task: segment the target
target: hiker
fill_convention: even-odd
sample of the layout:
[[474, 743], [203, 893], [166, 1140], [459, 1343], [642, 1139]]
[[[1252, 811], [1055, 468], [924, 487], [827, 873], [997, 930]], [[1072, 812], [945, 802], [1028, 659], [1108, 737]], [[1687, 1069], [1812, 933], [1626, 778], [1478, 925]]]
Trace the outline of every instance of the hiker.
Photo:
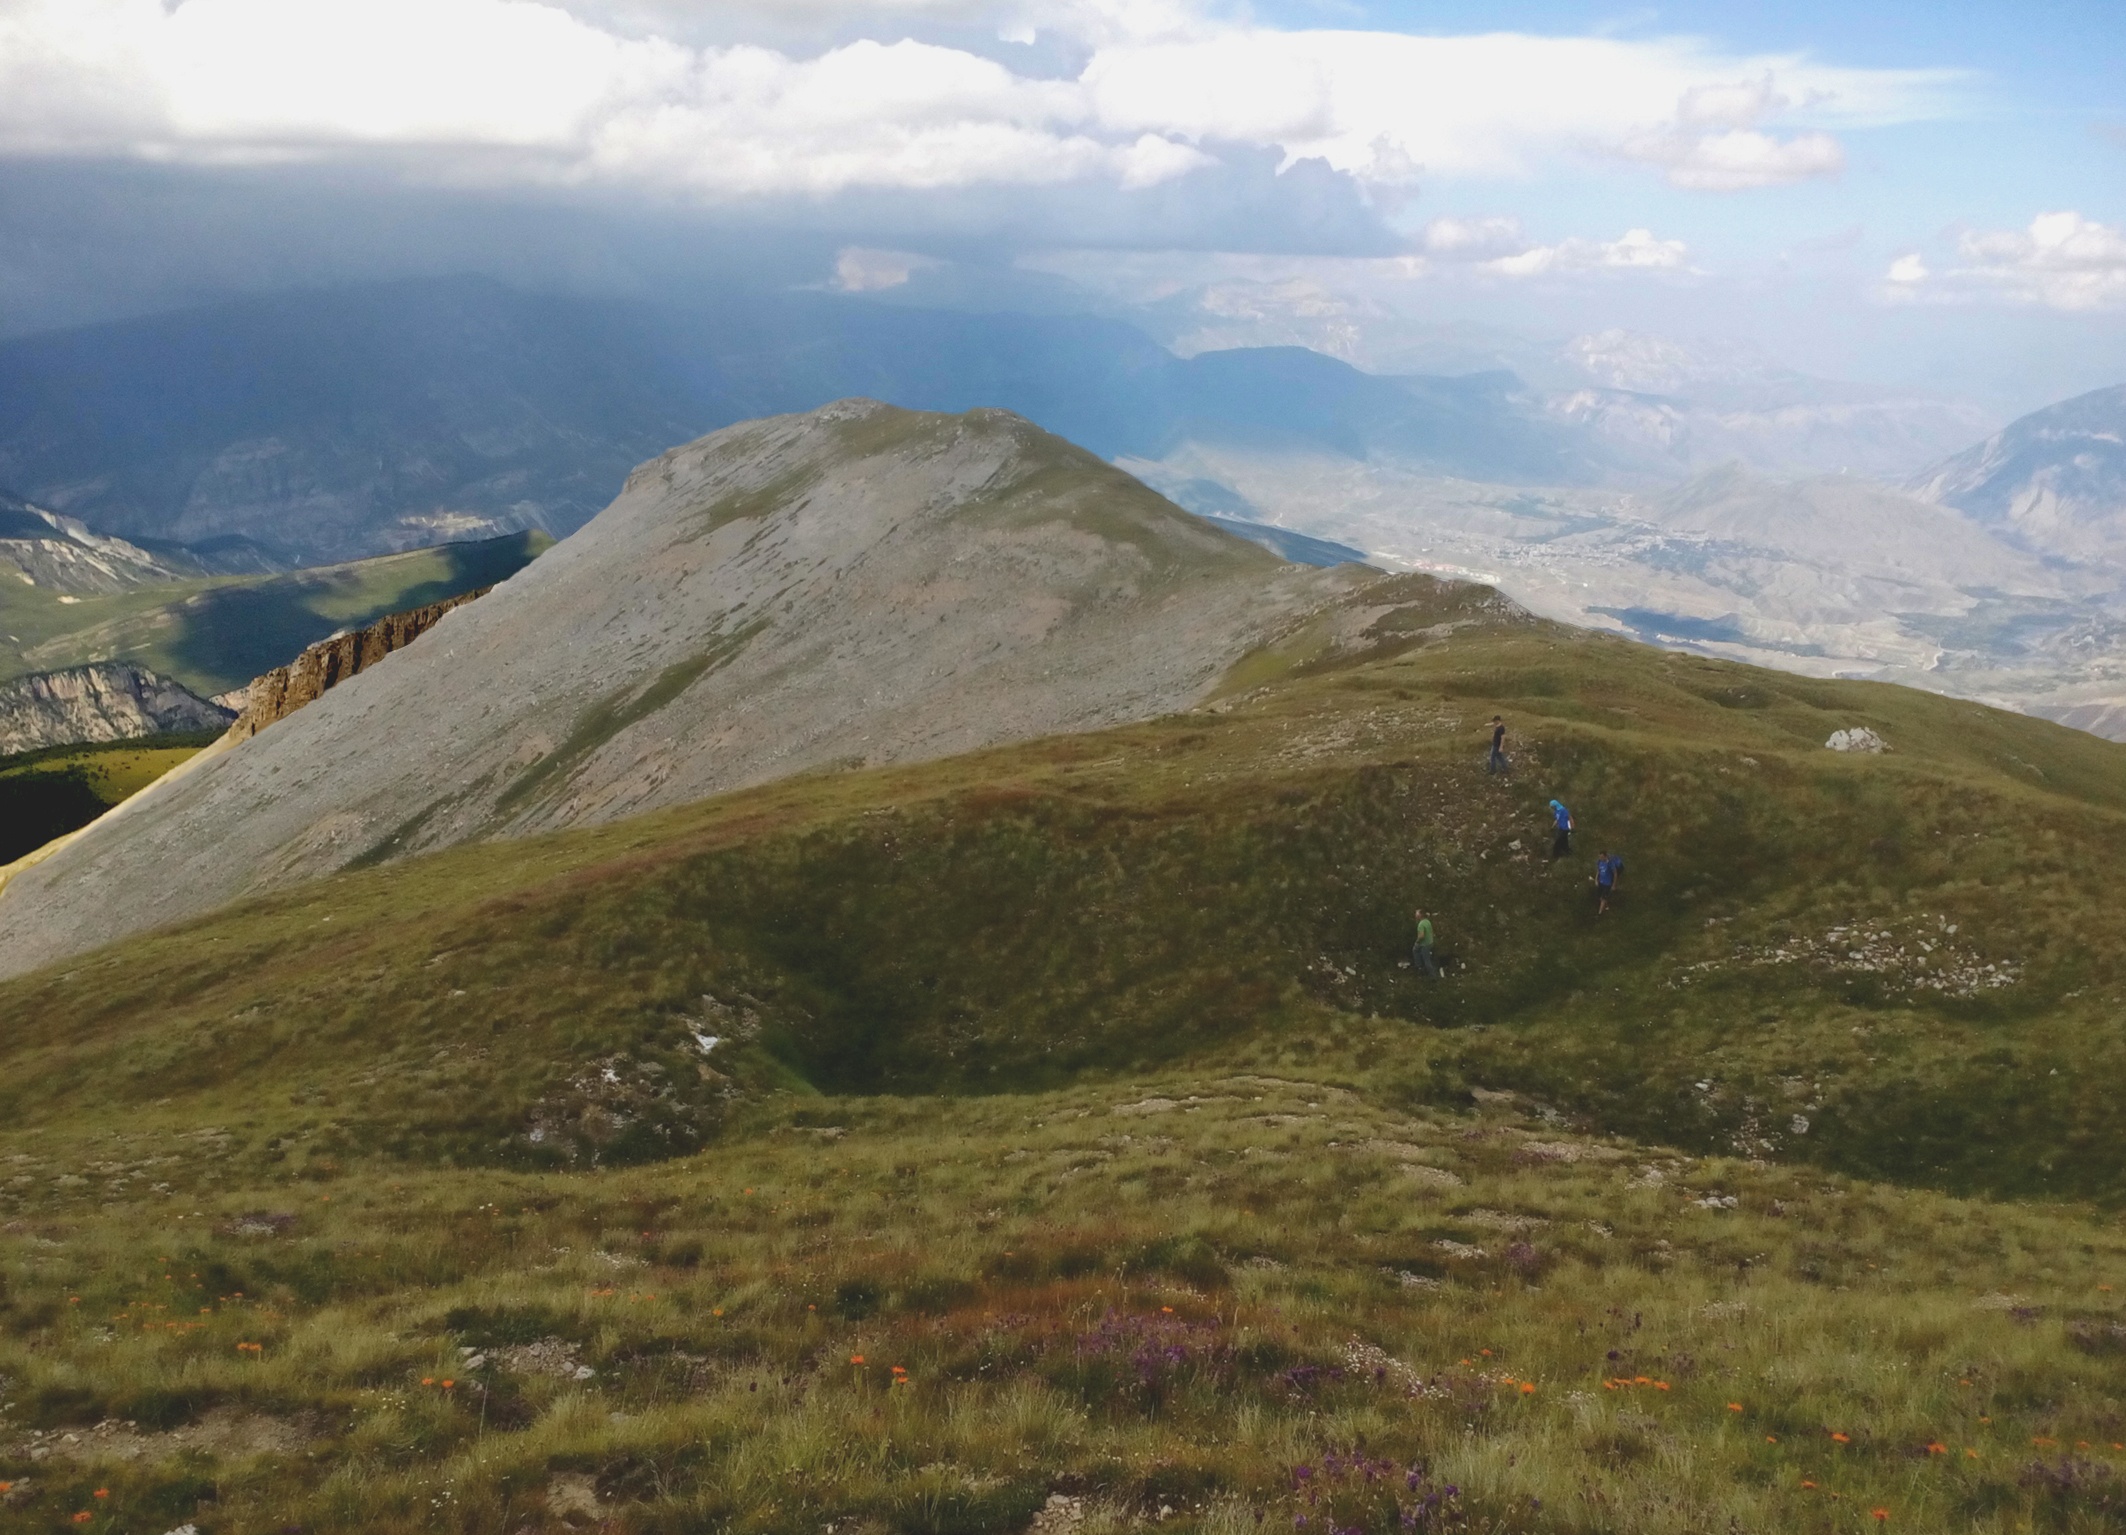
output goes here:
[[1506, 728], [1500, 716], [1494, 715], [1491, 722], [1492, 730], [1491, 748], [1487, 763], [1487, 771], [1494, 774], [1505, 771], [1509, 764], [1503, 749]]
[[1417, 921], [1416, 939], [1412, 952], [1413, 964], [1434, 980], [1441, 978], [1441, 972], [1434, 956], [1434, 930], [1432, 922], [1422, 909], [1418, 909], [1415, 914]]
[[1571, 812], [1558, 800], [1554, 798], [1549, 801], [1549, 807], [1553, 815], [1554, 831], [1554, 840], [1551, 857], [1555, 859], [1571, 854], [1571, 835], [1575, 827]]
[[1605, 914], [1615, 894], [1623, 868], [1623, 859], [1604, 851], [1599, 854], [1594, 877], [1594, 883], [1597, 902], [1597, 916]]

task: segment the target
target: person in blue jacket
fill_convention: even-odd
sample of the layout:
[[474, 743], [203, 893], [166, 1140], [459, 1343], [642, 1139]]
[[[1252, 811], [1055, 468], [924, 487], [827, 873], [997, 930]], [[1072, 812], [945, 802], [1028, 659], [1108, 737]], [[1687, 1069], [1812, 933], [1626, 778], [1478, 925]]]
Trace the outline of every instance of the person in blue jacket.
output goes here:
[[1594, 879], [1594, 884], [1597, 903], [1597, 916], [1605, 914], [1620, 882], [1623, 865], [1622, 858], [1605, 851], [1598, 856]]
[[1549, 801], [1554, 823], [1553, 859], [1568, 855], [1571, 851], [1571, 836], [1575, 827], [1571, 812], [1558, 800], [1554, 798]]

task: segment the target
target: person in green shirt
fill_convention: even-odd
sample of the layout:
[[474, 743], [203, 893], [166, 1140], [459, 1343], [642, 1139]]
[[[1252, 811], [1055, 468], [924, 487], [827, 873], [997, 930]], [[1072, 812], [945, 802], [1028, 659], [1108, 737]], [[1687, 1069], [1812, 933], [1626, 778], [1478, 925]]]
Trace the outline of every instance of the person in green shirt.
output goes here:
[[1414, 965], [1435, 980], [1441, 978], [1441, 972], [1434, 956], [1434, 930], [1432, 922], [1422, 909], [1418, 909], [1415, 914], [1417, 921], [1416, 940], [1412, 952]]

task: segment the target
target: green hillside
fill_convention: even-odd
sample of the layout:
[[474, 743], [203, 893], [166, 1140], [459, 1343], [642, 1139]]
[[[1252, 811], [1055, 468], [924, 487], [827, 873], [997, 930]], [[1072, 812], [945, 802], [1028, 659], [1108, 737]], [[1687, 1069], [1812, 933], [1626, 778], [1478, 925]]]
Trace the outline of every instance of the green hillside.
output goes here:
[[553, 542], [543, 533], [525, 533], [268, 576], [231, 576], [145, 587], [117, 595], [68, 596], [37, 587], [0, 585], [0, 679], [106, 660], [132, 661], [168, 676], [206, 697], [239, 687], [333, 633], [508, 578]]
[[[148, 1528], [786, 1530], [1275, 1530], [2099, 1530], [2126, 1519], [2126, 1265], [2123, 975], [2126, 747], [1930, 694], [1769, 674], [1525, 621], [1473, 591], [1407, 578], [1356, 653], [1309, 633], [1241, 665], [1223, 698], [1187, 716], [912, 768], [808, 777], [614, 826], [365, 869], [0, 985], [0, 1378], [0, 1475], [24, 1520]], [[1414, 903], [1436, 912], [1449, 973], [1436, 984], [1403, 967]], [[1620, 909], [1598, 919], [1586, 881], [1598, 848], [1628, 860]], [[1493, 780], [1481, 760], [1491, 713], [1508, 716], [1516, 770]], [[1893, 747], [1875, 758], [1824, 751], [1832, 730], [1864, 724]], [[1571, 859], [1547, 859], [1552, 794], [1583, 828]]]

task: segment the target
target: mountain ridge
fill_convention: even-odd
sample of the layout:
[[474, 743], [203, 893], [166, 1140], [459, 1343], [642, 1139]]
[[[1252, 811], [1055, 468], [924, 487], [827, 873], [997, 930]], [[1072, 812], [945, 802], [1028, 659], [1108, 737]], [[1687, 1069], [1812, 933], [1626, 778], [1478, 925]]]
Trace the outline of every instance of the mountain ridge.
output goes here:
[[58, 746], [123, 741], [172, 732], [188, 732], [225, 727], [235, 718], [234, 712], [189, 691], [179, 683], [140, 666], [119, 662], [106, 662], [0, 682], [0, 757]]
[[2089, 392], [2021, 417], [1996, 433], [1912, 478], [1908, 487], [1917, 495], [1955, 508], [2036, 553], [2083, 562], [2105, 562], [2116, 570], [2126, 566], [2126, 384]]
[[10, 969], [299, 879], [473, 839], [595, 823], [803, 771], [946, 756], [996, 742], [1162, 714], [1200, 700], [1244, 652], [1376, 578], [1370, 570], [1298, 568], [1181, 510], [1113, 467], [1001, 410], [938, 416], [853, 400], [815, 412], [731, 427], [639, 466], [620, 497], [591, 526], [363, 673], [19, 876], [0, 902], [0, 967]]

